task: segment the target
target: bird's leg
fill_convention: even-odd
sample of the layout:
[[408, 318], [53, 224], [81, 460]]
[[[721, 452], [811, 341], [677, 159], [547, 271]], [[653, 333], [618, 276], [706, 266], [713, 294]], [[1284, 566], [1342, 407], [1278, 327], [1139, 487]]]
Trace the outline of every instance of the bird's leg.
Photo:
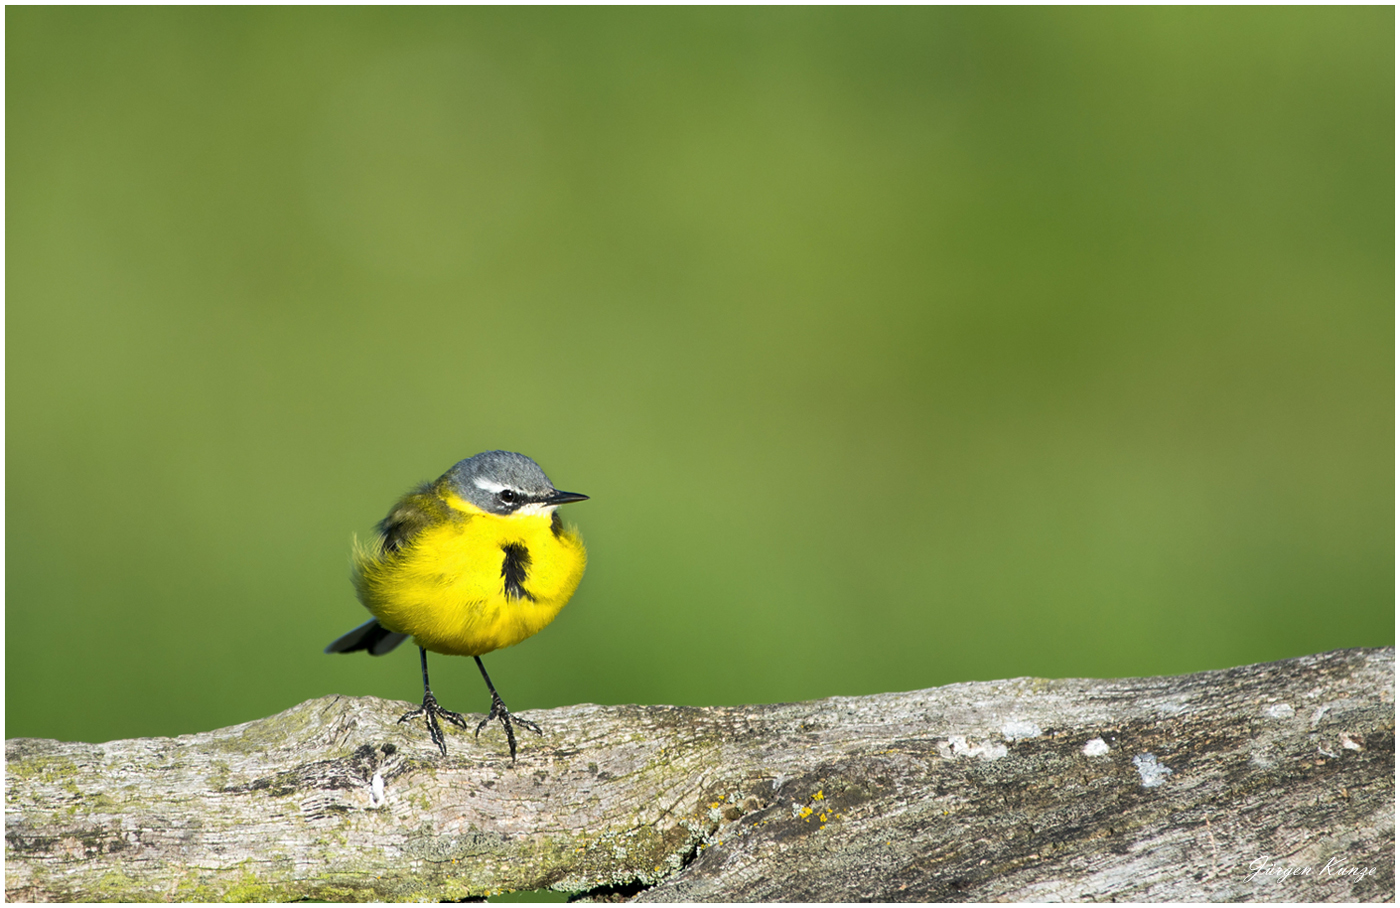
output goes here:
[[426, 650], [420, 646], [420, 657], [424, 689], [424, 696], [421, 706], [405, 714], [398, 720], [400, 724], [421, 715], [425, 717], [426, 722], [431, 739], [439, 748], [443, 756], [447, 755], [445, 737], [438, 721], [439, 717], [465, 730], [468, 726], [465, 719], [461, 714], [443, 709], [437, 702], [429, 686], [426, 654]]
[[474, 658], [492, 696], [492, 705], [489, 713], [477, 726], [476, 735], [494, 719], [499, 719], [505, 729], [512, 761], [515, 762], [516, 742], [512, 725], [516, 723], [542, 736], [542, 731], [535, 723], [510, 713], [491, 681], [480, 658]]

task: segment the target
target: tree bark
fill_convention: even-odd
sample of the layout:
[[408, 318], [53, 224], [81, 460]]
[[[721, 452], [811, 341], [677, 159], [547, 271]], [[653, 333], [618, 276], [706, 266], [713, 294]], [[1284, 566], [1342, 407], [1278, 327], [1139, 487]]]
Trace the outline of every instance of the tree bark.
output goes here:
[[323, 697], [265, 719], [197, 735], [88, 744], [17, 738], [6, 742], [6, 895], [11, 900], [436, 900], [548, 887], [596, 899], [653, 901], [1394, 900], [1394, 650], [1345, 651], [1187, 676], [1102, 681], [1019, 679], [806, 703], [708, 708], [583, 705], [531, 713], [545, 737], [526, 736], [513, 765], [497, 725], [479, 739], [448, 728], [449, 756], [441, 758], [420, 724], [395, 724], [409, 705], [375, 698]]

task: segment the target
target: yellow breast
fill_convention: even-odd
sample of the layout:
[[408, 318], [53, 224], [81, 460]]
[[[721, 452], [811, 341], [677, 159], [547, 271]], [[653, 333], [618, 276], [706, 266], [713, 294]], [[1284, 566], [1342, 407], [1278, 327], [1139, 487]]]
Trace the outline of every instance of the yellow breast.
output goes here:
[[390, 630], [414, 636], [417, 644], [432, 652], [460, 655], [479, 655], [520, 642], [549, 624], [572, 596], [583, 575], [587, 556], [577, 529], [552, 522], [549, 514], [493, 515], [453, 496], [448, 499], [448, 517], [422, 529], [396, 552], [369, 551], [357, 545], [355, 553], [355, 585], [362, 603]]

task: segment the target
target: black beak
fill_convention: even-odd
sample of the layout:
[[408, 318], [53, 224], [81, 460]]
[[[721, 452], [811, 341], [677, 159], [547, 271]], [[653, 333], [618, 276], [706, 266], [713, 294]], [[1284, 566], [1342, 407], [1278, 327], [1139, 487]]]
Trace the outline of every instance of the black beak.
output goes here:
[[543, 503], [549, 505], [558, 505], [586, 500], [590, 497], [583, 494], [560, 491], [556, 490], [550, 495], [544, 499]]

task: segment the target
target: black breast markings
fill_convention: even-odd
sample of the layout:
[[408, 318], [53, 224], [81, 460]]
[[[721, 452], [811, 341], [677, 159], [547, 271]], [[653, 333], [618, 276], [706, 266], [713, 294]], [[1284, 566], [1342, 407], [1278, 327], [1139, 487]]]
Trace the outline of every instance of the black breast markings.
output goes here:
[[504, 556], [501, 572], [503, 580], [503, 591], [507, 598], [535, 600], [534, 596], [522, 586], [528, 577], [528, 572], [531, 562], [531, 557], [527, 547], [521, 543], [509, 543], [501, 546]]

